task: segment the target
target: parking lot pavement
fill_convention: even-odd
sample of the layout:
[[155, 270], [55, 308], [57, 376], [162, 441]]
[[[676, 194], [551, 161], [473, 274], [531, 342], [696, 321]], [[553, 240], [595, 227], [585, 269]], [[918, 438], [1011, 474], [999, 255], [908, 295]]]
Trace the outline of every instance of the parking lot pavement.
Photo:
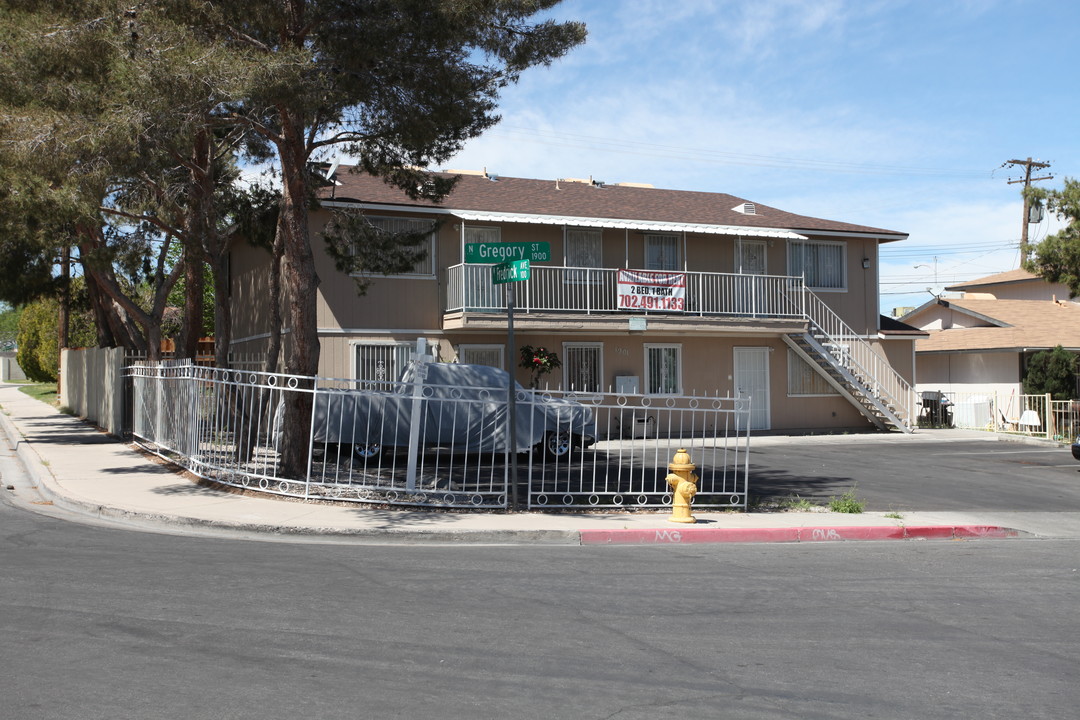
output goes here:
[[1068, 446], [1003, 441], [995, 434], [966, 431], [932, 431], [905, 435], [868, 435], [815, 437], [764, 438], [751, 440], [750, 465], [750, 492], [761, 500], [797, 496], [821, 502], [853, 488], [868, 510], [945, 511], [1025, 513], [1036, 512], [1062, 513], [1080, 512], [1080, 463], [1073, 459]]

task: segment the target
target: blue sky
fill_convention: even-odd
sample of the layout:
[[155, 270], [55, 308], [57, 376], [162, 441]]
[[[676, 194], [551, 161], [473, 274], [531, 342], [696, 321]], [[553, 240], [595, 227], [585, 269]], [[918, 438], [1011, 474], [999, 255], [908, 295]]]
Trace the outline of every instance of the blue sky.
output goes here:
[[[551, 16], [585, 21], [589, 29], [588, 43], [550, 67], [532, 70], [502, 95], [502, 123], [471, 143], [446, 166], [531, 178], [590, 177], [607, 182], [645, 182], [665, 188], [724, 192], [792, 212], [908, 232], [909, 240], [882, 246], [881, 311], [927, 302], [931, 285], [946, 285], [1016, 268], [1022, 215], [1019, 186], [1006, 183], [1021, 173], [1001, 167], [1006, 160], [1032, 158], [1051, 162], [1049, 187], [1060, 187], [1063, 178], [1080, 176], [1079, 102], [1073, 90], [1080, 3], [1070, 1], [979, 0], [926, 2], [922, 0], [565, 0]], [[1033, 241], [1060, 227], [1049, 219], [1030, 230]]]

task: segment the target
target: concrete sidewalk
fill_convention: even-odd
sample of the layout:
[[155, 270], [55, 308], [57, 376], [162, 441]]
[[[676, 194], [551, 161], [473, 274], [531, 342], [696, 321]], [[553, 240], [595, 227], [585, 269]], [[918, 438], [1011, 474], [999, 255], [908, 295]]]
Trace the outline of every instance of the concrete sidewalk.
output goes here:
[[[1049, 513], [1009, 513], [1001, 514], [904, 512], [902, 519], [885, 518], [883, 513], [842, 514], [827, 512], [694, 512], [699, 522], [693, 526], [668, 522], [666, 513], [458, 513], [379, 509], [362, 505], [341, 506], [239, 494], [203, 486], [78, 419], [62, 414], [10, 385], [0, 387], [0, 425], [39, 492], [54, 505], [81, 514], [134, 526], [170, 532], [210, 532], [259, 538], [305, 537], [313, 540], [412, 543], [458, 543], [643, 544], [658, 543], [816, 541], [919, 538], [924, 539], [1033, 536], [1080, 537], [1080, 520], [1064, 527]], [[767, 438], [764, 442], [781, 442], [782, 438]], [[897, 436], [898, 443], [912, 436]]]

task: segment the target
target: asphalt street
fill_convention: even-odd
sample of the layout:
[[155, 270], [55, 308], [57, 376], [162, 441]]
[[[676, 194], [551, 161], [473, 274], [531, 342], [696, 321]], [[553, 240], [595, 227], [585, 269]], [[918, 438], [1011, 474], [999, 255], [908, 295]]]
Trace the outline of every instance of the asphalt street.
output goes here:
[[7, 720], [390, 718], [819, 718], [1070, 718], [1080, 702], [1080, 616], [1075, 611], [1080, 579], [1076, 541], [1038, 539], [637, 547], [345, 546], [173, 536], [91, 526], [27, 512], [4, 501], [0, 508], [0, 718]]
[[[10, 448], [0, 453], [0, 475], [15, 489], [0, 494], [0, 720], [171, 718], [610, 718], [705, 717], [780, 718], [1071, 717], [1080, 700], [1080, 619], [1075, 610], [1080, 583], [1078, 535], [1055, 534], [1000, 540], [626, 546], [316, 544], [264, 536], [258, 542], [222, 537], [138, 532], [112, 520], [93, 523], [37, 495]], [[958, 507], [1063, 516], [1077, 508], [1078, 465], [1064, 449], [990, 441], [903, 437], [760, 438], [750, 454], [753, 491], [827, 499], [854, 486], [870, 508]]]
[[859, 498], [865, 501], [867, 511], [953, 511], [1080, 512], [1080, 463], [1072, 458], [1069, 447], [990, 441], [975, 441], [884, 443], [861, 437], [844, 440], [844, 435], [827, 438], [790, 438], [783, 442], [752, 442], [749, 462], [751, 494], [759, 499], [775, 500], [796, 496], [824, 502], [854, 487]]

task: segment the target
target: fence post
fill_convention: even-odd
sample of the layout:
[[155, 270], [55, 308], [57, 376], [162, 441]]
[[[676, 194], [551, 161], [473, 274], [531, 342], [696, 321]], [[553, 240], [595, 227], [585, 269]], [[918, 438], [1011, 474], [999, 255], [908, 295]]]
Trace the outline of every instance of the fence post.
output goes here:
[[417, 364], [412, 391], [409, 442], [406, 475], [406, 490], [412, 492], [416, 490], [417, 469], [420, 439], [420, 424], [425, 400], [423, 392], [423, 388], [427, 378], [427, 367], [424, 357], [426, 344], [424, 338], [418, 338], [414, 362]]
[[1055, 420], [1053, 414], [1053, 408], [1051, 394], [1046, 392], [1045, 397], [1046, 415], [1047, 419], [1046, 424], [1046, 438], [1049, 440], [1053, 438], [1055, 433]]

